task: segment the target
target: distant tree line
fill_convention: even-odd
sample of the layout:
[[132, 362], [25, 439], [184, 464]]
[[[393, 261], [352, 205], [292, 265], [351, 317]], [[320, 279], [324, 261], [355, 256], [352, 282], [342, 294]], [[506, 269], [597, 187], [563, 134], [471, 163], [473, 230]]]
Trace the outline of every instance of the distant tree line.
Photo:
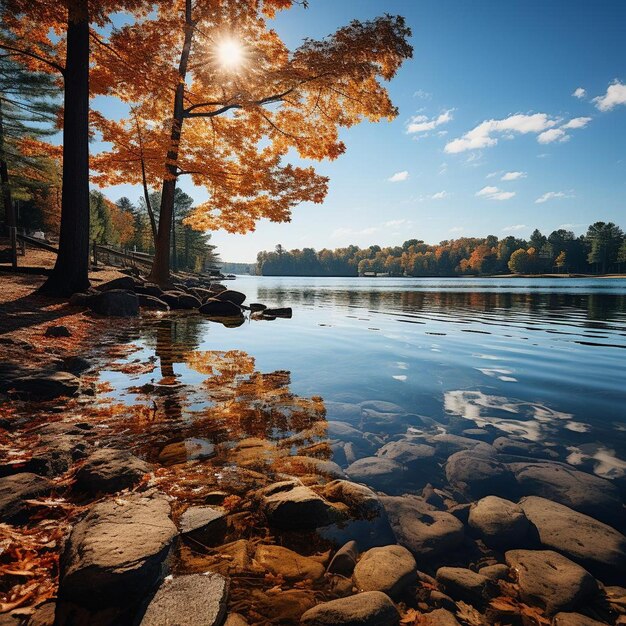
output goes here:
[[571, 231], [558, 229], [546, 236], [536, 229], [528, 240], [510, 236], [501, 239], [493, 235], [482, 238], [463, 238], [442, 241], [437, 245], [429, 245], [418, 239], [409, 239], [399, 246], [381, 248], [378, 244], [363, 249], [353, 245], [344, 248], [315, 250], [311, 248], [288, 250], [279, 245], [272, 251], [259, 252], [257, 256], [257, 273], [263, 275], [324, 276], [353, 276], [375, 274], [387, 274], [393, 276], [444, 276], [467, 275], [565, 273], [620, 273], [626, 269], [626, 239], [621, 228], [611, 222], [596, 222], [589, 227], [585, 235], [577, 236]]

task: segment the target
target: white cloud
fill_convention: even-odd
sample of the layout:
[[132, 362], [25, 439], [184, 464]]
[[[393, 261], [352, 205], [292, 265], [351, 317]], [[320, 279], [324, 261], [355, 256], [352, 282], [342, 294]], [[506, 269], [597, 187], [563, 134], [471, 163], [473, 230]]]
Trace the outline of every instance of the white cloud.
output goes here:
[[458, 226], [457, 226], [449, 229], [449, 232], [452, 233], [457, 233], [461, 232], [465, 230], [464, 227]]
[[585, 98], [586, 94], [586, 90], [581, 87], [577, 87], [571, 95], [579, 99]]
[[448, 198], [450, 194], [444, 190], [444, 191], [437, 192], [432, 195], [430, 199], [437, 200], [443, 199]]
[[588, 117], [578, 117], [572, 119], [561, 127], [563, 129], [575, 129], [584, 128], [590, 122], [592, 118]]
[[419, 89], [413, 93], [413, 97], [415, 97], [421, 99], [429, 100], [432, 98], [432, 94], [421, 89]]
[[407, 180], [409, 176], [409, 172], [405, 170], [403, 171], [397, 172], [395, 173], [389, 178], [387, 180], [392, 183], [405, 181]]
[[405, 225], [407, 226], [413, 223], [409, 220], [403, 219], [395, 219], [397, 220], [392, 220], [388, 221], [383, 224], [385, 227], [390, 228], [397, 227]]
[[486, 186], [474, 194], [478, 197], [484, 197], [491, 200], [497, 200], [501, 201], [508, 200], [515, 196], [517, 192], [509, 192], [501, 191], [498, 187], [492, 186]]
[[424, 115], [420, 115], [411, 117], [408, 122], [406, 131], [408, 134], [423, 133], [430, 131], [454, 119], [452, 115], [453, 109], [445, 111], [436, 117], [430, 119]]
[[551, 143], [557, 141], [563, 142], [567, 141], [569, 137], [562, 128], [553, 128], [545, 131], [540, 134], [537, 139], [539, 143], [544, 144]]
[[517, 114], [498, 120], [486, 120], [462, 136], [446, 144], [445, 152], [453, 154], [497, 145], [498, 139], [491, 135], [495, 133], [518, 134], [539, 133], [556, 126], [558, 122], [542, 112], [533, 115]]
[[605, 95], [594, 98], [593, 101], [598, 109], [603, 112], [612, 110], [616, 106], [622, 104], [626, 104], [626, 85], [617, 80], [607, 88]]
[[524, 224], [518, 224], [516, 225], [508, 226], [502, 229], [502, 232], [514, 232], [526, 229], [528, 227]]
[[487, 179], [495, 177], [501, 174], [500, 170], [495, 172], [492, 172], [487, 174], [486, 177]]
[[512, 172], [507, 172], [501, 177], [501, 181], [512, 181], [517, 180], [522, 178], [526, 178], [527, 174], [524, 172], [518, 171], [514, 171]]
[[568, 198], [573, 197], [573, 194], [568, 194], [564, 192], [560, 191], [556, 192], [551, 191], [545, 193], [541, 196], [535, 200], [535, 203], [544, 203], [552, 199], [564, 198]]

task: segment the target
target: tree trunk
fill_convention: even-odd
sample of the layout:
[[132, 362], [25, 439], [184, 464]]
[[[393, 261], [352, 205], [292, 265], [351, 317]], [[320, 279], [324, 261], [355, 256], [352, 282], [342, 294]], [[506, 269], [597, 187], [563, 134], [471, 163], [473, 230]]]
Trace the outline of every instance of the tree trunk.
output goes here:
[[184, 104], [185, 82], [189, 57], [194, 29], [194, 24], [192, 20], [192, 5], [191, 0], [185, 0], [185, 37], [179, 64], [179, 82], [176, 88], [169, 148], [166, 159], [166, 177], [163, 182], [161, 204], [155, 254], [149, 280], [164, 288], [170, 284], [170, 241], [173, 218], [175, 187], [176, 189], [177, 164], [179, 152], [179, 145], [184, 117]]
[[8, 166], [5, 155], [5, 139], [2, 106], [2, 102], [0, 99], [0, 181], [2, 189], [2, 198], [3, 202], [6, 226], [9, 227], [15, 227], [16, 223], [15, 210], [12, 202], [11, 193], [9, 182]]
[[64, 79], [63, 162], [62, 201], [59, 249], [55, 266], [49, 278], [40, 289], [41, 293], [58, 296], [68, 296], [73, 293], [86, 290], [89, 286], [89, 149], [88, 145], [89, 79], [89, 16], [87, 0], [75, 0], [69, 3], [68, 16], [66, 65]]
[[173, 209], [172, 222], [172, 259], [171, 268], [173, 272], [177, 272], [178, 270], [177, 248], [176, 241], [176, 222], [175, 205]]

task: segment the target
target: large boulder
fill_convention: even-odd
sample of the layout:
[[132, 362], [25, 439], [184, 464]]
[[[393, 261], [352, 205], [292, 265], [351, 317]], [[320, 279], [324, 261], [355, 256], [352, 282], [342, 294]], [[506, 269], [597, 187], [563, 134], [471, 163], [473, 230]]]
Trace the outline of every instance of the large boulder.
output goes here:
[[318, 561], [312, 558], [303, 556], [293, 551], [283, 547], [275, 545], [259, 545], [256, 550], [254, 558], [255, 563], [264, 570], [276, 575], [281, 575], [286, 581], [300, 581], [305, 580], [318, 581], [323, 577], [325, 570], [324, 566]]
[[199, 309], [202, 303], [196, 296], [182, 291], [171, 290], [163, 292], [160, 296], [160, 299], [166, 303], [172, 309], [178, 309], [182, 310], [187, 309]]
[[242, 316], [241, 310], [239, 306], [229, 301], [224, 301], [214, 298], [209, 298], [199, 309], [200, 313], [213, 317], [238, 317]]
[[399, 622], [400, 616], [395, 606], [386, 594], [378, 591], [370, 591], [320, 604], [305, 612], [301, 618], [301, 624], [308, 626], [396, 626]]
[[230, 302], [236, 305], [241, 305], [245, 301], [246, 297], [243, 293], [236, 291], [227, 289], [215, 294], [214, 297], [216, 299], [223, 302]]
[[529, 524], [523, 510], [515, 503], [496, 496], [488, 496], [471, 505], [469, 513], [469, 525], [488, 546], [496, 548], [512, 548], [523, 544], [529, 529]]
[[416, 572], [417, 568], [416, 562], [410, 551], [398, 544], [369, 549], [361, 558], [354, 569], [353, 577], [355, 585], [360, 591], [381, 591], [396, 599], [413, 583], [417, 582]]
[[530, 605], [538, 605], [549, 615], [563, 611], [573, 610], [586, 604], [598, 591], [598, 586], [594, 578], [583, 568], [560, 554], [550, 550], [533, 551], [529, 550], [512, 550], [505, 553], [506, 563], [515, 571], [522, 601]]
[[42, 435], [31, 457], [26, 466], [27, 470], [36, 474], [51, 477], [56, 477], [66, 472], [74, 462], [84, 458], [87, 454], [90, 447], [81, 435], [83, 433], [62, 433]]
[[100, 493], [113, 493], [135, 485], [151, 470], [150, 465], [125, 450], [121, 450], [105, 448], [96, 451], [88, 457], [83, 465], [76, 474], [75, 479], [76, 490], [93, 494]]
[[137, 295], [132, 291], [117, 289], [112, 289], [90, 297], [87, 303], [90, 308], [96, 313], [107, 316], [127, 317], [131, 317], [139, 315], [139, 301]]
[[143, 285], [135, 287], [135, 293], [140, 294], [151, 296], [159, 299], [163, 291], [157, 284], [145, 282]]
[[26, 501], [30, 499], [34, 499], [49, 493], [52, 489], [53, 485], [48, 479], [29, 472], [24, 472], [0, 478], [0, 519], [4, 522], [19, 522], [25, 520], [29, 506]]
[[515, 492], [516, 485], [514, 476], [506, 465], [498, 461], [495, 454], [482, 453], [478, 451], [467, 450], [458, 452], [450, 456], [446, 464], [445, 470], [448, 481], [468, 497], [473, 498], [481, 498], [488, 495], [494, 495], [509, 496]]
[[398, 487], [402, 488], [403, 483], [403, 479], [406, 473], [406, 467], [392, 460], [375, 456], [360, 459], [351, 464], [346, 470], [347, 475], [353, 480], [364, 483], [374, 488], [386, 491], [396, 492]]
[[265, 515], [270, 525], [285, 529], [309, 529], [327, 525], [333, 521], [335, 516], [331, 504], [308, 487], [296, 480], [288, 480], [273, 484], [257, 492], [257, 497], [259, 501], [261, 510]]
[[227, 526], [226, 510], [222, 507], [206, 506], [190, 506], [181, 516], [179, 522], [179, 528], [182, 535], [187, 537], [204, 545], [214, 545], [223, 539]]
[[585, 615], [577, 613], [561, 612], [555, 615], [552, 622], [553, 626], [606, 626], [606, 622], [601, 622]]
[[433, 467], [435, 454], [435, 447], [428, 445], [405, 440], [400, 440], [387, 443], [376, 452], [377, 456], [400, 463], [407, 467], [411, 471], [427, 470]]
[[146, 294], [138, 294], [138, 298], [140, 307], [143, 308], [160, 311], [169, 311], [170, 307], [167, 303], [157, 297]]
[[385, 514], [384, 509], [377, 494], [366, 486], [349, 481], [339, 479], [326, 484], [324, 491], [324, 495], [333, 502], [339, 502], [345, 505], [349, 508], [352, 515], [356, 517], [377, 517]]
[[519, 486], [520, 494], [527, 496], [537, 496], [558, 502], [580, 512], [610, 524], [618, 524], [624, 520], [624, 509], [618, 488], [610, 481], [591, 474], [579, 471], [563, 464], [551, 462], [539, 463], [514, 463], [510, 465]]
[[603, 580], [610, 574], [617, 575], [626, 573], [626, 537], [610, 526], [558, 503], [539, 497], [530, 496], [522, 499], [519, 504], [526, 516], [535, 527], [542, 545], [562, 553], [583, 566]]
[[439, 511], [426, 503], [421, 498], [414, 496], [404, 496], [400, 497], [386, 496], [380, 498], [385, 508], [392, 528], [398, 542], [409, 549], [418, 559], [434, 557], [455, 549], [464, 542], [464, 528], [463, 523], [450, 513]]
[[229, 586], [228, 579], [215, 572], [208, 572], [201, 574], [194, 574], [177, 577], [163, 582], [149, 605], [139, 626], [163, 626], [181, 624], [188, 626], [222, 626], [226, 615]]
[[162, 566], [169, 553], [178, 531], [169, 516], [170, 508], [166, 498], [159, 496], [108, 500], [94, 505], [83, 519], [75, 525], [66, 544], [61, 560], [59, 593], [60, 597], [85, 605], [102, 606], [112, 605], [125, 599], [140, 598], [154, 585], [161, 573]]
[[128, 276], [124, 276], [105, 282], [95, 287], [96, 291], [103, 292], [113, 290], [122, 290], [135, 291], [137, 286], [136, 282], [132, 277]]
[[328, 573], [347, 577], [351, 576], [355, 568], [359, 553], [356, 541], [352, 540], [344, 544], [334, 555], [327, 568]]

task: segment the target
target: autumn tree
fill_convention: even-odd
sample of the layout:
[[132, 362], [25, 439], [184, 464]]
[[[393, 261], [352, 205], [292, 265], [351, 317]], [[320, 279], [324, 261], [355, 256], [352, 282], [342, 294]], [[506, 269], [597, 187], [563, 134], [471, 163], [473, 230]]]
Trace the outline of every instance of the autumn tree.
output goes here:
[[555, 260], [555, 264], [557, 268], [561, 271], [566, 267], [567, 263], [567, 255], [565, 251], [561, 251], [557, 256]]
[[41, 289], [42, 294], [65, 295], [86, 289], [89, 285], [88, 272], [89, 250], [89, 99], [90, 25], [101, 27], [107, 24], [109, 15], [115, 11], [127, 11], [150, 10], [151, 4], [143, 0], [4, 0], [2, 6], [3, 33], [0, 37], [0, 48], [28, 65], [31, 70], [57, 74], [63, 81], [63, 173], [59, 251], [53, 271]]
[[288, 151], [294, 148], [302, 159], [336, 159], [346, 148], [339, 136], [339, 127], [349, 127], [365, 119], [372, 121], [395, 118], [397, 111], [380, 81], [390, 80], [413, 51], [407, 42], [410, 32], [402, 17], [385, 16], [366, 22], [354, 21], [324, 40], [307, 40], [292, 53], [265, 21], [277, 10], [291, 7], [293, 0], [234, 0], [225, 4], [208, 0], [179, 0], [157, 3], [153, 17], [115, 30], [106, 45], [98, 47], [96, 77], [98, 89], [128, 103], [133, 115], [115, 125], [103, 124], [104, 139], [113, 143], [113, 150], [99, 157], [94, 165], [113, 180], [122, 175], [138, 182], [142, 176], [136, 122], [140, 119], [146, 175], [151, 186], [159, 181], [162, 192], [155, 259], [150, 279], [163, 285], [169, 282], [170, 244], [175, 189], [179, 178], [186, 175], [209, 191], [208, 201], [196, 207], [186, 222], [201, 230], [221, 228], [233, 233], [251, 231], [260, 218], [286, 222], [294, 205], [305, 201], [322, 202], [327, 190], [327, 179], [310, 167], [301, 167], [283, 162]]

